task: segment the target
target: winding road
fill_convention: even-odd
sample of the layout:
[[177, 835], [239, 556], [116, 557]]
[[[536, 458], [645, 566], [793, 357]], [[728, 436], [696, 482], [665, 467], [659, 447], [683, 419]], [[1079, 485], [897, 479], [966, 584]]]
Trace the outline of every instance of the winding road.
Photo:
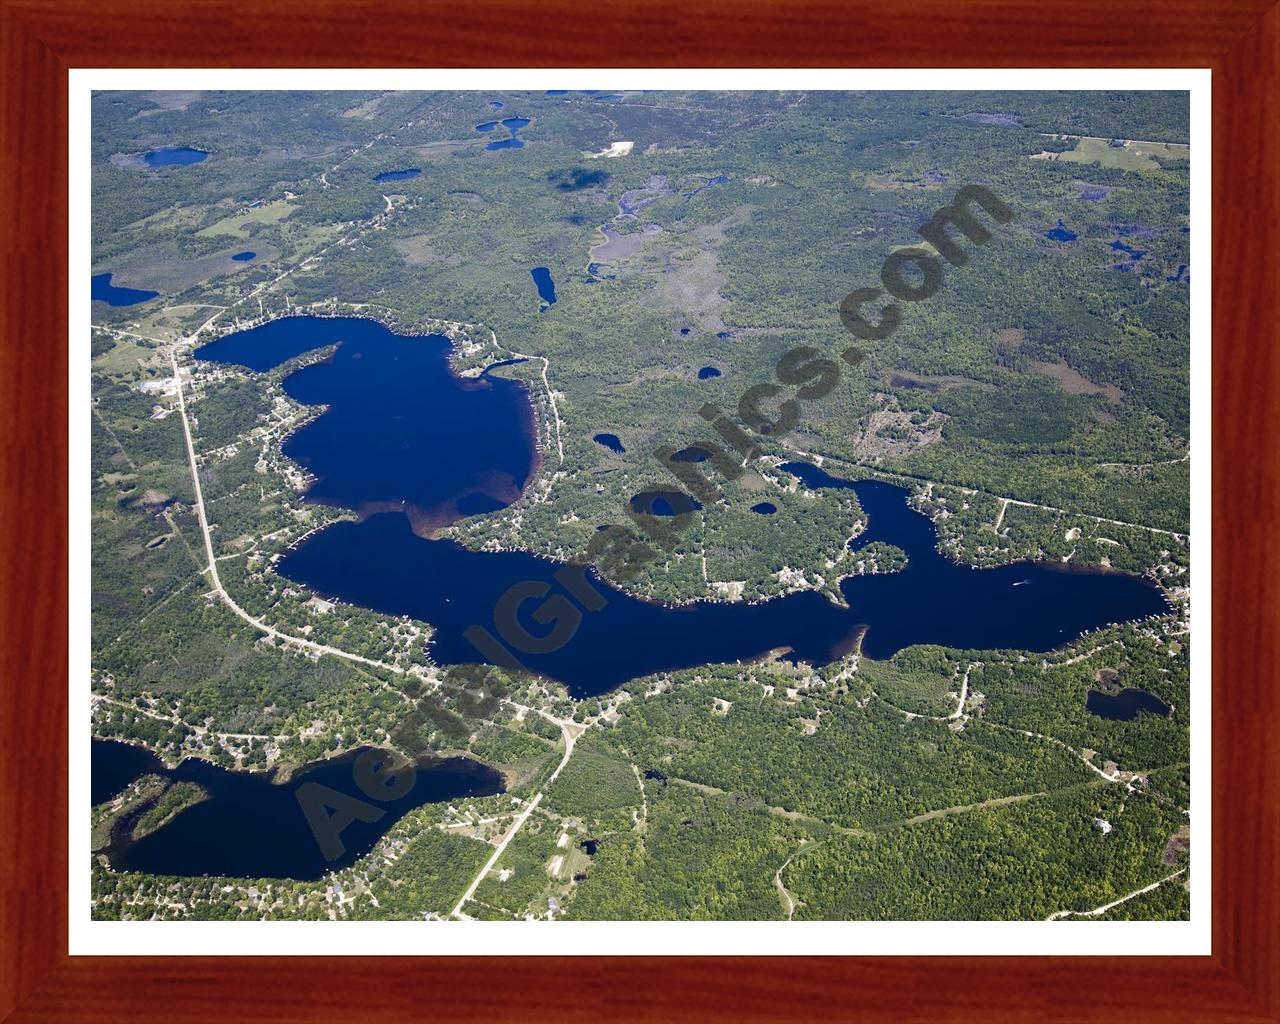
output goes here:
[[170, 347], [169, 356], [177, 387], [178, 406], [183, 428], [195, 498], [195, 505], [201, 530], [207, 563], [203, 572], [208, 572], [213, 592], [241, 619], [276, 640], [319, 654], [327, 654], [387, 671], [402, 673], [402, 669], [388, 663], [355, 654], [282, 632], [258, 618], [254, 617], [235, 602], [226, 591], [221, 582], [212, 545], [210, 531], [206, 515], [199, 473], [187, 411], [181, 374], [176, 355], [176, 347]]
[[1145, 887], [1141, 888], [1107, 904], [1087, 911], [1059, 911], [1049, 916], [1046, 920], [1051, 921], [1059, 920], [1074, 916], [1089, 917], [1096, 917], [1131, 899], [1154, 890], [1160, 886], [1184, 874], [1188, 870], [1184, 868], [1157, 881]]

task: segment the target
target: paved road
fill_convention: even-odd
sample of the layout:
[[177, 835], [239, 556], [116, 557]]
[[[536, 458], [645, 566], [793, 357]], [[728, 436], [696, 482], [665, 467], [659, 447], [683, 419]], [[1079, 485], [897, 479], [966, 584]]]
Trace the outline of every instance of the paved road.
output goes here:
[[169, 356], [177, 387], [178, 402], [194, 489], [196, 509], [201, 530], [207, 563], [205, 570], [209, 575], [213, 590], [236, 615], [259, 630], [279, 641], [320, 654], [327, 654], [392, 672], [402, 671], [396, 666], [282, 632], [251, 615], [237, 604], [225, 590], [220, 580], [204, 505], [199, 473], [185, 401], [184, 389], [175, 347], [170, 347]]
[[[472, 899], [477, 888], [495, 865], [508, 845], [543, 798], [545, 792], [540, 790], [518, 815], [491, 855], [473, 879], [457, 903], [450, 912], [449, 918], [470, 919], [461, 913], [463, 906]], [[547, 789], [552, 784], [568, 762], [572, 754], [576, 740], [587, 728], [565, 720], [557, 720], [548, 715], [543, 715], [560, 724], [565, 745], [565, 751], [561, 761], [547, 781]]]

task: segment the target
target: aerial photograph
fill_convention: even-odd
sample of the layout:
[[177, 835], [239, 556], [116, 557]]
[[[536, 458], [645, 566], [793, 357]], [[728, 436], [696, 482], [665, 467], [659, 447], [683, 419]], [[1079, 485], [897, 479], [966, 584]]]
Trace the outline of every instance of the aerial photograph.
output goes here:
[[72, 367], [91, 376], [91, 546], [88, 680], [73, 678], [72, 719], [91, 720], [89, 864], [73, 847], [73, 871], [88, 872], [92, 921], [1036, 921], [1055, 935], [1072, 921], [1191, 920], [1191, 110], [1187, 91], [244, 91], [95, 91], [91, 103], [91, 282], [89, 349]]

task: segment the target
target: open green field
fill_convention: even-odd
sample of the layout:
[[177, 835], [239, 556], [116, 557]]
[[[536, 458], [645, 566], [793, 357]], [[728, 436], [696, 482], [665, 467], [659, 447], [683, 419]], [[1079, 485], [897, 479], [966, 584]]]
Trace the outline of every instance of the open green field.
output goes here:
[[241, 238], [248, 238], [250, 225], [278, 223], [291, 215], [297, 209], [287, 200], [282, 199], [239, 213], [228, 216], [198, 231], [197, 236], [210, 237], [221, 235], [231, 235]]
[[1102, 167], [1130, 171], [1154, 171], [1160, 168], [1159, 160], [1186, 160], [1189, 154], [1189, 147], [1162, 143], [1126, 141], [1120, 144], [1105, 139], [1083, 138], [1078, 141], [1075, 149], [1057, 155], [1056, 159], [1069, 163], [1096, 164]]

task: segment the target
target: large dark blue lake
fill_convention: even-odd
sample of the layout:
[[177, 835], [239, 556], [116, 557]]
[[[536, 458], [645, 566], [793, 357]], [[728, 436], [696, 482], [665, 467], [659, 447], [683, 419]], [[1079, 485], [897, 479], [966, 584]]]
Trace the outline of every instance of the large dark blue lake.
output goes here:
[[262, 372], [306, 353], [336, 345], [334, 353], [285, 377], [285, 392], [302, 404], [328, 406], [326, 411], [288, 437], [282, 451], [313, 475], [306, 499], [367, 514], [393, 510], [409, 516], [422, 533], [467, 514], [503, 507], [519, 497], [536, 466], [532, 407], [523, 384], [487, 374], [460, 379], [447, 364], [451, 345], [447, 336], [400, 336], [373, 319], [293, 316], [224, 337], [195, 351], [196, 358], [243, 365]]
[[[854, 548], [880, 539], [906, 551], [909, 565], [897, 574], [850, 577], [841, 583], [845, 609], [810, 590], [756, 604], [700, 602], [673, 608], [629, 597], [586, 570], [521, 552], [481, 552], [415, 534], [408, 517], [390, 509], [387, 494], [426, 509], [458, 511], [456, 488], [496, 475], [508, 489], [528, 477], [533, 458], [526, 392], [500, 380], [463, 384], [447, 372], [444, 340], [397, 337], [379, 325], [360, 329], [362, 321], [291, 318], [225, 337], [196, 353], [262, 370], [329, 340], [345, 339], [333, 361], [287, 377], [286, 388], [302, 402], [331, 402], [331, 410], [290, 438], [285, 452], [302, 454], [319, 477], [310, 497], [372, 513], [360, 522], [340, 522], [313, 535], [279, 560], [277, 572], [324, 595], [390, 614], [414, 616], [435, 626], [429, 652], [439, 664], [517, 662], [531, 671], [562, 682], [579, 698], [608, 691], [626, 680], [659, 671], [751, 659], [784, 647], [806, 662], [822, 664], [860, 647], [869, 656], [882, 659], [911, 644], [930, 643], [966, 649], [1051, 650], [1094, 628], [1162, 613], [1170, 607], [1154, 583], [1127, 574], [1035, 562], [975, 571], [940, 556], [933, 522], [908, 506], [906, 490], [883, 482], [839, 480], [803, 463], [786, 465], [811, 488], [852, 488], [870, 521]], [[498, 646], [492, 638], [514, 634], [495, 625], [501, 607], [514, 614], [519, 644]], [[435, 406], [447, 403], [458, 421], [434, 416]], [[571, 633], [559, 644], [536, 638]], [[484, 413], [498, 395], [496, 418]], [[430, 416], [431, 430], [412, 426]]]
[[[230, 771], [203, 759], [190, 758], [167, 770], [152, 754], [122, 742], [93, 740], [91, 761], [94, 801], [111, 786], [117, 791], [143, 773], [154, 773], [173, 781], [197, 782], [210, 796], [181, 812], [165, 826], [135, 842], [126, 837], [133, 821], [122, 822], [106, 851], [113, 869], [182, 876], [210, 875], [255, 878], [318, 879], [328, 871], [343, 869], [365, 854], [405, 813], [424, 804], [504, 792], [501, 773], [479, 762], [461, 757], [420, 761], [413, 766], [398, 799], [377, 799], [390, 793], [379, 789], [394, 777], [358, 775], [357, 765], [362, 755], [371, 754], [371, 764], [386, 756], [366, 747], [298, 770], [287, 782], [277, 782], [273, 772]], [[374, 820], [353, 820], [337, 833], [342, 847], [323, 850], [307, 819], [298, 791], [311, 806], [320, 806], [324, 791], [306, 787], [322, 787], [365, 804], [363, 815]]]

